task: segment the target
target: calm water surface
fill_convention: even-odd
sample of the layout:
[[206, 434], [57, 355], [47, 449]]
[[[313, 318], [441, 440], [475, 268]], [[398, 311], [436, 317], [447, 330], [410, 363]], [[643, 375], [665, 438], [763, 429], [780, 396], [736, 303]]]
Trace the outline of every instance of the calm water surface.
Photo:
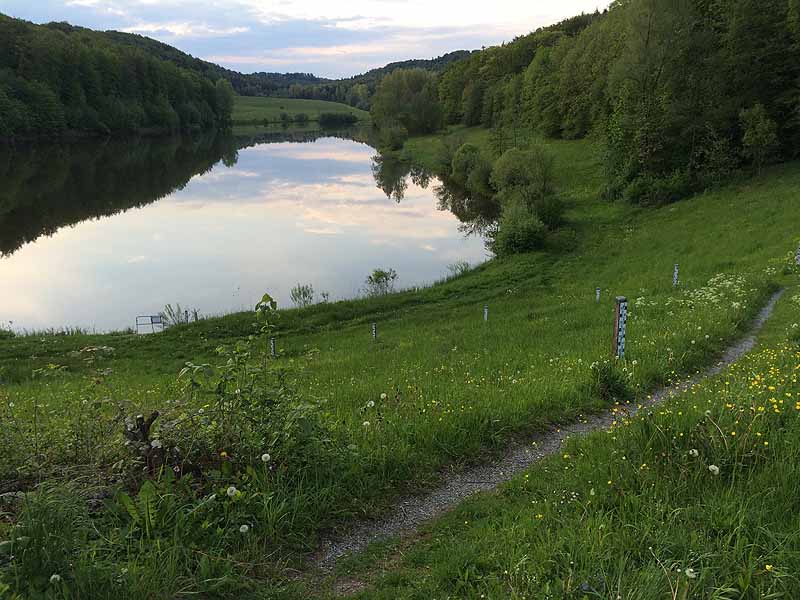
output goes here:
[[482, 239], [461, 233], [458, 220], [450, 211], [438, 210], [433, 181], [407, 176], [407, 169], [373, 161], [376, 151], [365, 143], [337, 137], [295, 136], [227, 136], [212, 135], [190, 140], [141, 140], [0, 151], [0, 323], [12, 323], [17, 330], [72, 326], [108, 330], [132, 326], [137, 315], [157, 314], [168, 302], [196, 308], [205, 315], [249, 308], [267, 291], [287, 307], [291, 288], [298, 283], [311, 283], [318, 292], [328, 291], [333, 299], [357, 296], [368, 272], [377, 267], [397, 269], [401, 287], [429, 283], [447, 274], [447, 265], [463, 259], [475, 264], [487, 258]]

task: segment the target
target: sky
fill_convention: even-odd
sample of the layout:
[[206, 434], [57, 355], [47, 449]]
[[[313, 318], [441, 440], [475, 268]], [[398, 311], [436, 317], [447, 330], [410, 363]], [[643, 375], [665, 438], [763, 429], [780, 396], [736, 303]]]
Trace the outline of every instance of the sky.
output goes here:
[[112, 29], [142, 34], [174, 46], [197, 57], [246, 73], [261, 71], [280, 72], [308, 72], [331, 78], [348, 77], [394, 61], [415, 58], [431, 58], [458, 49], [474, 49], [497, 44], [573, 15], [605, 8], [608, 0], [496, 0], [492, 2], [464, 0], [0, 0], [0, 13], [35, 22], [65, 21], [94, 29]]

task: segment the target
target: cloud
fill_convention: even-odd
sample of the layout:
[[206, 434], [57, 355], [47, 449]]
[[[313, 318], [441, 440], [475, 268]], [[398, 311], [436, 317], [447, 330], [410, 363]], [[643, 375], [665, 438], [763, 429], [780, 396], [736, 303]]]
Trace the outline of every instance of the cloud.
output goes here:
[[0, 11], [36, 22], [65, 21], [97, 29], [115, 29], [148, 35], [192, 54], [244, 72], [263, 71], [304, 71], [327, 77], [346, 77], [395, 61], [416, 58], [431, 58], [456, 49], [473, 49], [496, 44], [572, 15], [605, 7], [609, 0], [540, 0], [529, 2], [514, 0], [496, 0], [490, 7], [483, 3], [466, 3], [461, 0], [380, 0], [349, 0], [343, 3], [324, 0], [215, 0], [199, 3], [194, 0], [7, 0], [0, 0]]

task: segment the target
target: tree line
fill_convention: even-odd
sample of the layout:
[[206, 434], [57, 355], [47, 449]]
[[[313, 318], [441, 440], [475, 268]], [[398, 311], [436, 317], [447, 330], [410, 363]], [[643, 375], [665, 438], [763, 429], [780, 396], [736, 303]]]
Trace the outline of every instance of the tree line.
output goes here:
[[181, 67], [134, 45], [119, 42], [111, 35], [59, 23], [36, 25], [0, 14], [0, 138], [9, 139], [59, 135], [69, 131], [90, 134], [146, 131], [172, 131], [206, 128], [230, 123], [234, 95], [230, 82], [221, 78], [214, 81], [200, 72]]
[[749, 166], [758, 171], [769, 161], [797, 157], [800, 131], [800, 0], [616, 0], [607, 11], [580, 15], [521, 37], [509, 43], [477, 52], [449, 65], [440, 76], [426, 71], [396, 71], [382, 79], [372, 100], [372, 119], [381, 128], [383, 144], [397, 147], [405, 135], [434, 132], [446, 125], [484, 126], [506, 131], [531, 130], [550, 138], [576, 139], [591, 135], [600, 141], [607, 173], [607, 197], [623, 197], [642, 204], [657, 204], [672, 201], [728, 177], [734, 170]]

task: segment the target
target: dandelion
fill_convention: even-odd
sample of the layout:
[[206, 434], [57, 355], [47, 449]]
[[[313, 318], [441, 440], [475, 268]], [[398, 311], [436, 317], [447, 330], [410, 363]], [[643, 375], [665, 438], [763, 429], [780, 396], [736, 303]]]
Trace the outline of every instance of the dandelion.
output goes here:
[[57, 574], [52, 574], [49, 580], [51, 584], [56, 584], [60, 582], [61, 581], [61, 577], [60, 575], [56, 573]]
[[265, 453], [261, 455], [261, 460], [263, 463], [267, 463], [270, 462], [271, 458], [270, 454], [266, 453]]
[[689, 455], [692, 457], [698, 457], [699, 455], [699, 451], [696, 449], [692, 449], [689, 451]]
[[158, 449], [162, 448], [162, 443], [160, 440], [156, 439], [152, 440], [150, 444], [153, 449]]
[[366, 428], [370, 426], [370, 422], [368, 421], [364, 421], [362, 424], [362, 426]]
[[232, 498], [238, 494], [238, 490], [235, 486], [231, 485], [227, 489], [226, 493], [228, 497]]
[[767, 572], [771, 572], [773, 569], [773, 565], [769, 564], [767, 564], [765, 565], [765, 569]]
[[369, 402], [368, 400], [367, 407], [369, 408], [373, 408], [375, 406], [375, 402], [371, 400]]
[[712, 474], [716, 476], [719, 475], [720, 471], [719, 467], [715, 465], [709, 465], [708, 469]]
[[249, 531], [249, 526], [246, 524], [242, 524], [239, 529], [240, 533], [245, 534], [247, 534]]
[[688, 578], [693, 579], [697, 577], [697, 574], [695, 570], [691, 568], [686, 568], [684, 572], [687, 577]]
[[387, 395], [386, 393], [382, 393], [380, 396], [381, 401], [382, 400], [386, 400], [388, 396]]

